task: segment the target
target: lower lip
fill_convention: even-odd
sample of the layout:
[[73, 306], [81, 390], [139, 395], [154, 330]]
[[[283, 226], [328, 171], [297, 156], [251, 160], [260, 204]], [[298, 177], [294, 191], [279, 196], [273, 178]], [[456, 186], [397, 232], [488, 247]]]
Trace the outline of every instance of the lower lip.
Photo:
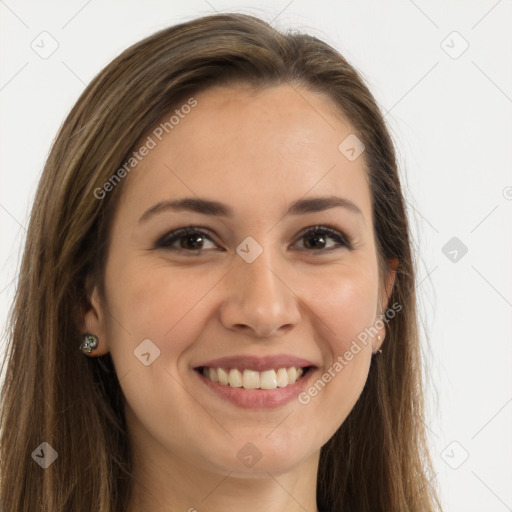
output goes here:
[[271, 409], [279, 407], [297, 398], [300, 393], [306, 388], [311, 378], [315, 372], [316, 368], [310, 368], [307, 372], [300, 377], [294, 384], [281, 388], [277, 388], [270, 390], [255, 389], [249, 390], [242, 388], [233, 387], [215, 382], [205, 377], [196, 370], [192, 370], [206, 386], [215, 394], [241, 408], [248, 409]]

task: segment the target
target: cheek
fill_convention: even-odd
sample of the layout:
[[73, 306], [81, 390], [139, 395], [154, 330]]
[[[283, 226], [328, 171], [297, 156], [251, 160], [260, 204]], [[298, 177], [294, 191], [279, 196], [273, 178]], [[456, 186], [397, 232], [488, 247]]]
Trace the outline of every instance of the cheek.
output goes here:
[[317, 320], [318, 329], [321, 330], [324, 340], [329, 340], [329, 344], [334, 356], [343, 353], [357, 336], [373, 325], [376, 319], [377, 309], [378, 288], [376, 268], [370, 266], [340, 265], [309, 281], [315, 283], [314, 290], [307, 291], [305, 287], [302, 294], [308, 307], [314, 314], [312, 318]]
[[[111, 267], [107, 284], [109, 307], [108, 335], [109, 347], [124, 396], [137, 417], [149, 425], [174, 425], [173, 434], [178, 443], [183, 430], [179, 425], [184, 416], [199, 417], [205, 413], [197, 402], [189, 402], [181, 387], [178, 368], [180, 360], [199, 337], [209, 315], [205, 294], [219, 281], [219, 276], [196, 275], [192, 281], [189, 273], [182, 269], [170, 270], [168, 263], [144, 265], [126, 261], [123, 266]], [[136, 355], [149, 352], [150, 364], [146, 366]], [[175, 414], [176, 407], [180, 407], [181, 419]], [[159, 432], [164, 437], [171, 434]], [[144, 352], [138, 347], [145, 347]]]
[[349, 413], [363, 390], [368, 375], [372, 350], [370, 329], [375, 323], [377, 311], [377, 272], [370, 267], [348, 267], [332, 272], [329, 279], [317, 279], [317, 286], [307, 303], [313, 313], [311, 317], [315, 323], [314, 329], [325, 363], [317, 378], [302, 397], [301, 402], [316, 420], [319, 428], [328, 424], [333, 431], [342, 423]]
[[145, 339], [150, 339], [160, 350], [160, 363], [164, 363], [168, 369], [176, 367], [177, 360], [194, 340], [199, 338], [200, 333], [211, 313], [206, 310], [206, 296], [219, 280], [220, 276], [211, 272], [194, 272], [193, 279], [186, 269], [170, 269], [168, 263], [162, 262], [148, 264], [126, 261], [124, 265], [111, 269], [110, 279], [107, 285], [110, 291], [109, 300], [113, 321], [109, 322], [114, 330], [109, 335], [113, 352], [120, 352], [122, 346], [126, 346], [127, 341], [133, 350]]

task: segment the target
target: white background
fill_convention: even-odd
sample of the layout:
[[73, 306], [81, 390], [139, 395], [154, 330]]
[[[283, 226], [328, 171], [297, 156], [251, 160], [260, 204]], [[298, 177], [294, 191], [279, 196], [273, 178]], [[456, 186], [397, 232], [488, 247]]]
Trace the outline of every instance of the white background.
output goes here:
[[[1, 134], [0, 171], [0, 325], [4, 327], [12, 298], [27, 221], [36, 186], [51, 144], [62, 121], [88, 82], [115, 56], [132, 43], [163, 27], [217, 11], [238, 11], [260, 16], [282, 28], [294, 28], [313, 33], [336, 47], [362, 73], [384, 112], [397, 146], [401, 174], [413, 231], [417, 262], [423, 345], [428, 357], [428, 428], [438, 484], [446, 512], [512, 512], [512, 145], [512, 1], [369, 1], [285, 0], [242, 2], [216, 0], [123, 2], [74, 0], [65, 3], [0, 0], [0, 125]], [[442, 249], [455, 236], [469, 249], [445, 256]], [[58, 43], [56, 51], [45, 60], [31, 48], [49, 49]]]

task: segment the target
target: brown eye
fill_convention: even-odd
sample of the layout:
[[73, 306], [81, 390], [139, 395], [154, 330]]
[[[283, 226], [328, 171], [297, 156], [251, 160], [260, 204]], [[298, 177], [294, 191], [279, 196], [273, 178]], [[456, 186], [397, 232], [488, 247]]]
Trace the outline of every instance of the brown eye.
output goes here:
[[201, 249], [204, 242], [204, 238], [202, 234], [198, 233], [194, 234], [190, 234], [180, 237], [180, 248], [187, 249], [196, 250]]
[[[337, 231], [323, 226], [315, 226], [301, 236], [300, 240], [304, 240], [304, 244], [305, 250], [310, 250], [319, 253], [329, 252], [336, 249], [340, 246], [351, 249], [351, 245], [344, 236], [344, 235]], [[327, 247], [328, 241], [329, 239], [334, 240], [337, 245]]]
[[[197, 228], [193, 228], [189, 227], [180, 229], [167, 234], [155, 243], [155, 248], [165, 248], [174, 250], [190, 252], [206, 250], [203, 245], [208, 241], [213, 243], [212, 239], [201, 230]], [[176, 241], [179, 244], [176, 246]]]
[[303, 238], [308, 242], [304, 244], [306, 248], [311, 249], [320, 250], [325, 248], [326, 243], [326, 239], [330, 238], [321, 232], [312, 232], [307, 235]]

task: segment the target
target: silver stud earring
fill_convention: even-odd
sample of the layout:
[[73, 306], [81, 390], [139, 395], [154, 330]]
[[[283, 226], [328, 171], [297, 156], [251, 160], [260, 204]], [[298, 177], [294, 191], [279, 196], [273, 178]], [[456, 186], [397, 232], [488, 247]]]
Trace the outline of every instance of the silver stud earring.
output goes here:
[[97, 348], [99, 340], [97, 336], [93, 334], [87, 333], [81, 336], [81, 342], [79, 348], [83, 353], [88, 354], [92, 353], [93, 350]]

